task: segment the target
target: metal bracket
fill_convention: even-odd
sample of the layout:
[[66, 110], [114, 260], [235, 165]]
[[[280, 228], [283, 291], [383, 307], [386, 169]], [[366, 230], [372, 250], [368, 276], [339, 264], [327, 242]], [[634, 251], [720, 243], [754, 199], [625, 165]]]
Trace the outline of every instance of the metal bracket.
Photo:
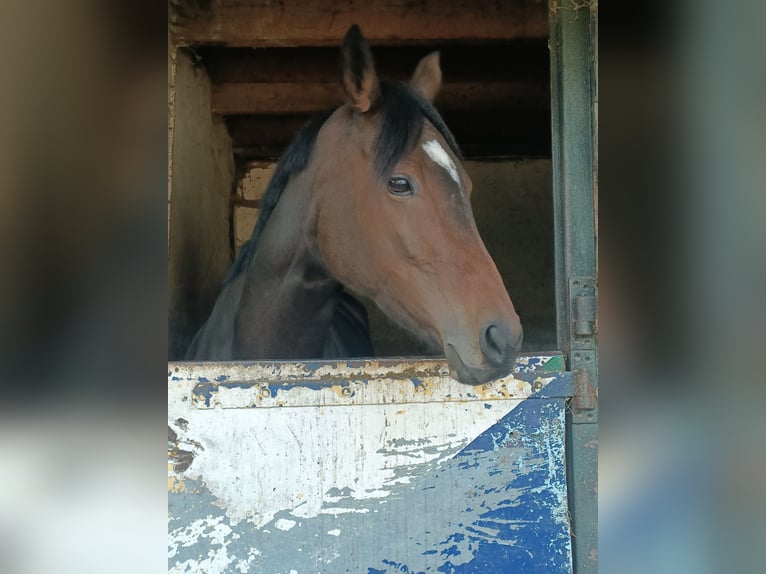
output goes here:
[[574, 373], [574, 396], [572, 402], [573, 423], [592, 423], [597, 421], [598, 415], [598, 391], [596, 382], [598, 370], [597, 361], [597, 355], [595, 350], [578, 350], [571, 353], [571, 368]]
[[593, 277], [573, 277], [569, 283], [569, 298], [571, 309], [570, 340], [572, 349], [596, 349], [596, 344], [595, 338], [597, 333], [596, 318], [597, 302], [595, 281]]

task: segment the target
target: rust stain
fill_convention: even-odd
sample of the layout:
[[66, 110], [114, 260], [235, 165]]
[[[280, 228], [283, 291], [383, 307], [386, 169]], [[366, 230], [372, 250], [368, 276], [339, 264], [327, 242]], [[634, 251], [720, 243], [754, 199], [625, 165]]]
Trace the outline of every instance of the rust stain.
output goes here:
[[353, 389], [347, 385], [341, 385], [337, 384], [330, 387], [331, 389], [338, 397], [343, 399], [348, 398], [353, 394]]
[[169, 473], [173, 473], [173, 466], [171, 462], [168, 462], [168, 473], [169, 471], [167, 487], [169, 492], [179, 493], [185, 490], [185, 485], [183, 479], [177, 477]]
[[173, 470], [176, 472], [182, 473], [186, 471], [193, 461], [195, 456], [193, 452], [184, 450], [179, 448], [175, 448], [173, 449], [169, 449], [169, 457], [173, 462]]
[[[168, 426], [168, 454], [169, 464], [174, 472], [181, 473], [185, 472], [194, 460], [195, 452], [180, 448], [178, 436], [175, 430]], [[202, 445], [193, 440], [188, 442], [199, 449], [203, 449]], [[182, 419], [177, 419], [183, 421], [186, 425], [178, 425], [185, 429], [189, 422]], [[169, 478], [169, 489], [170, 487], [170, 476]]]
[[518, 380], [514, 378], [506, 380], [496, 381], [476, 386], [474, 389], [477, 397], [482, 400], [491, 400], [501, 398], [511, 398], [519, 395], [523, 393], [528, 385], [525, 381]]

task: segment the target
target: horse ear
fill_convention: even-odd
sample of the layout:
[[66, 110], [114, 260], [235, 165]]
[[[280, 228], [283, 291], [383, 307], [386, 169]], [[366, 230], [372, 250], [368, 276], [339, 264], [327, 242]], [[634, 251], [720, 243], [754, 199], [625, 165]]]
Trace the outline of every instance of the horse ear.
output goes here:
[[345, 35], [342, 46], [342, 75], [347, 99], [350, 104], [364, 114], [375, 105], [379, 97], [380, 89], [374, 66], [374, 62], [370, 48], [367, 42], [364, 38], [358, 25], [354, 24]]
[[433, 102], [437, 95], [441, 87], [442, 81], [442, 74], [440, 64], [440, 55], [438, 51], [435, 51], [421, 59], [410, 81], [410, 86], [428, 101]]

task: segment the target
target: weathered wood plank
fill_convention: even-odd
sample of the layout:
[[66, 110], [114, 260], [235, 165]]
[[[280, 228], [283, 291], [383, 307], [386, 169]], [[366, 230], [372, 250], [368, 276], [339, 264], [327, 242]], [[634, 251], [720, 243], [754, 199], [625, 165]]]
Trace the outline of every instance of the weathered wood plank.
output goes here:
[[[268, 113], [283, 114], [288, 113], [312, 113], [341, 104], [344, 97], [342, 88], [339, 82], [328, 84], [294, 83], [230, 83], [214, 86], [212, 93], [212, 111], [222, 115]], [[437, 107], [441, 110], [480, 109], [549, 109], [550, 96], [547, 84], [533, 84], [525, 82], [472, 82], [464, 83], [445, 84], [436, 101]]]
[[548, 36], [548, 19], [547, 2], [540, 0], [518, 0], [506, 2], [491, 0], [372, 0], [365, 2], [346, 0], [330, 2], [318, 0], [283, 0], [277, 3], [266, 0], [236, 1], [217, 0], [206, 15], [183, 21], [173, 27], [173, 33], [178, 44], [193, 45], [210, 44], [232, 46], [336, 46], [351, 25], [359, 24], [371, 44], [410, 44], [472, 40], [489, 41], [503, 41], [518, 38], [543, 38]]
[[338, 105], [343, 102], [343, 89], [339, 82], [329, 84], [283, 83], [230, 83], [213, 86], [211, 104], [213, 112], [222, 115], [272, 113], [277, 114], [312, 113]]

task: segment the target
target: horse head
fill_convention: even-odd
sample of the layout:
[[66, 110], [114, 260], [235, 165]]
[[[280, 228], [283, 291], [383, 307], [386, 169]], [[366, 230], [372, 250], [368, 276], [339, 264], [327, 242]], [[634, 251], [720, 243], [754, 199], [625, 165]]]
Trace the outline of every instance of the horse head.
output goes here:
[[312, 178], [316, 204], [315, 229], [318, 255], [328, 272], [349, 290], [375, 302], [387, 315], [445, 353], [453, 376], [466, 383], [477, 384], [509, 374], [522, 342], [522, 326], [501, 277], [478, 232], [470, 204], [472, 185], [452, 136], [432, 104], [440, 89], [442, 76], [437, 51], [421, 59], [408, 84], [378, 80], [371, 51], [357, 26], [351, 27], [342, 45], [342, 78], [346, 100], [321, 127], [314, 152]]

